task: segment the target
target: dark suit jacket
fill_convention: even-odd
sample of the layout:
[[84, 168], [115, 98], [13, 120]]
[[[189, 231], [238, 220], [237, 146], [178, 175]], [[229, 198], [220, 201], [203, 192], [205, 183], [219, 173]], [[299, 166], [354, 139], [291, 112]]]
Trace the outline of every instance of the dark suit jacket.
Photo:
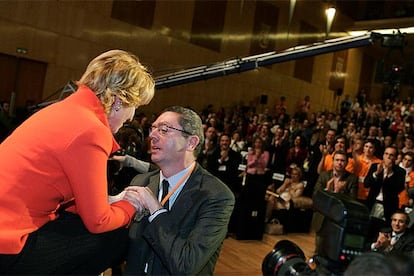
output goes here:
[[401, 236], [390, 251], [390, 252], [395, 253], [410, 253], [414, 252], [414, 233], [408, 229], [407, 229], [405, 233]]
[[[208, 275], [213, 275], [215, 265], [224, 239], [227, 233], [227, 227], [234, 205], [235, 200], [233, 194], [226, 185], [197, 164], [196, 168], [186, 183], [176, 200], [170, 211], [159, 214], [150, 224], [145, 216], [140, 222], [135, 222], [131, 225], [130, 234], [131, 241], [125, 274], [143, 275], [146, 263], [148, 263], [148, 275], [195, 275], [199, 274]], [[134, 178], [130, 185], [147, 186], [157, 195], [159, 191], [159, 170], [139, 175]]]
[[390, 226], [391, 222], [391, 217], [393, 213], [397, 210], [399, 205], [399, 201], [398, 194], [404, 189], [405, 175], [406, 174], [405, 170], [396, 165], [394, 165], [392, 169], [393, 173], [391, 176], [384, 179], [382, 174], [377, 176], [376, 180], [373, 176], [373, 173], [376, 172], [378, 164], [372, 164], [366, 177], [365, 176], [364, 185], [365, 187], [370, 189], [367, 200], [367, 204], [368, 208], [372, 208], [382, 187], [383, 196], [384, 216]]
[[277, 146], [276, 145], [272, 145], [269, 150], [270, 156], [269, 164], [269, 168], [275, 173], [279, 173], [284, 174], [286, 173], [286, 159], [289, 149], [289, 142], [283, 139], [282, 143]]
[[220, 147], [217, 147], [214, 152], [210, 155], [208, 159], [207, 170], [214, 175], [224, 182], [234, 193], [240, 192], [241, 188], [241, 180], [238, 176], [240, 173], [238, 169], [239, 165], [241, 162], [241, 155], [229, 148], [228, 156], [228, 160], [221, 163], [218, 161], [221, 157], [221, 151]]
[[414, 233], [409, 229], [407, 229], [404, 234], [400, 237], [393, 247], [389, 250], [384, 248], [380, 248], [373, 251], [376, 251], [385, 253], [396, 254], [400, 254], [410, 253], [414, 252]]

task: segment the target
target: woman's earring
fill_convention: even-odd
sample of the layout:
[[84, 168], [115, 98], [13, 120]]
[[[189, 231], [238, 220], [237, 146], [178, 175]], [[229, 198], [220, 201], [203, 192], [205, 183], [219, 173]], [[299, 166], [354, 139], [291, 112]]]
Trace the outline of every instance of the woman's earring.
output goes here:
[[114, 108], [115, 112], [117, 112], [121, 109], [122, 105], [122, 103], [118, 101], [119, 102], [115, 102], [114, 104]]

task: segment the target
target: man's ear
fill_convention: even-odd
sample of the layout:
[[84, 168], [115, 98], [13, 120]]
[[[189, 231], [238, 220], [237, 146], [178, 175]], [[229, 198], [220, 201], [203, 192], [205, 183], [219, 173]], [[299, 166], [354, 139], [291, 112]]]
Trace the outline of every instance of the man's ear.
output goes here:
[[189, 149], [194, 150], [195, 150], [195, 149], [199, 143], [199, 141], [200, 141], [198, 136], [194, 135], [193, 135], [189, 137], [187, 141]]

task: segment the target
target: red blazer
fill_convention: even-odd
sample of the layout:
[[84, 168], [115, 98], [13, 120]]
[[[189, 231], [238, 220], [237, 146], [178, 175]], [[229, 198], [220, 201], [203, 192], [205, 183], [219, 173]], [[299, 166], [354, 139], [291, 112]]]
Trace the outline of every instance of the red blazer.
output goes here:
[[120, 147], [114, 139], [108, 124], [107, 117], [101, 103], [94, 93], [88, 87], [82, 86], [77, 91], [64, 100], [49, 106], [35, 113], [14, 131], [0, 146], [0, 253], [7, 254], [17, 254], [22, 250], [29, 233], [34, 232], [48, 222], [57, 218], [57, 210], [61, 204], [74, 198], [76, 203], [71, 210], [79, 214], [88, 230], [93, 233], [99, 233], [113, 230], [129, 223], [135, 212], [134, 208], [129, 202], [122, 200], [109, 206], [108, 201], [106, 171], [108, 156]]

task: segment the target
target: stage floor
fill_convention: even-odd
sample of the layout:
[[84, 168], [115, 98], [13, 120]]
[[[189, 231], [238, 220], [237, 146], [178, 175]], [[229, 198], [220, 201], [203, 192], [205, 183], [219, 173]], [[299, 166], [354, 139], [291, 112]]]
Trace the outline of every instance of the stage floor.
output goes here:
[[214, 275], [218, 276], [231, 275], [262, 275], [261, 266], [264, 258], [273, 248], [276, 243], [281, 240], [290, 240], [301, 248], [307, 258], [311, 257], [315, 249], [315, 235], [312, 233], [289, 233], [291, 234], [279, 235], [264, 235], [262, 240], [237, 240], [231, 237], [226, 238], [216, 266]]

